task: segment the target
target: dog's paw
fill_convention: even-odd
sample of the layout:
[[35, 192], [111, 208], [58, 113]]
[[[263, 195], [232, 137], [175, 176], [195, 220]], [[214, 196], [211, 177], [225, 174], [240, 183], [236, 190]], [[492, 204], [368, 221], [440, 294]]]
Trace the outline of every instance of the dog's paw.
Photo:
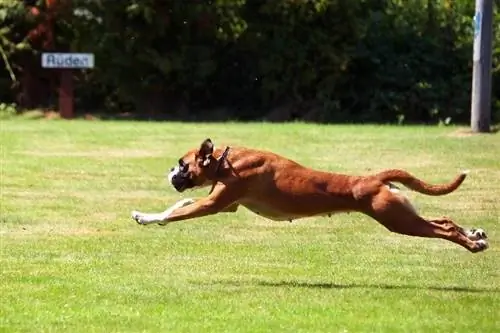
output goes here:
[[476, 228], [478, 229], [471, 229], [467, 231], [467, 237], [472, 240], [484, 240], [488, 238], [484, 230], [480, 228]]
[[131, 214], [132, 219], [136, 221], [139, 224], [143, 224], [142, 221], [142, 213], [141, 213], [138, 211], [132, 211]]
[[480, 239], [476, 241], [476, 248], [474, 252], [481, 252], [487, 249], [488, 249], [489, 246], [487, 241], [484, 239]]
[[132, 219], [134, 219], [138, 224], [145, 225], [151, 223], [155, 222], [154, 221], [149, 214], [145, 214], [138, 211], [132, 211], [131, 214]]

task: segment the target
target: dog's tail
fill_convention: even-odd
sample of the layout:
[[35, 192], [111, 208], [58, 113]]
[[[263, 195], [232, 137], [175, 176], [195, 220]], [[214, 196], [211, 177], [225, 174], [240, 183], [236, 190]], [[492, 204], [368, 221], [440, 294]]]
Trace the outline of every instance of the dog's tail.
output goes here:
[[434, 185], [426, 183], [407, 172], [403, 170], [395, 169], [389, 169], [381, 172], [375, 175], [377, 179], [385, 183], [392, 181], [401, 183], [410, 189], [424, 194], [434, 196], [445, 195], [452, 192], [458, 188], [466, 178], [468, 171], [464, 171], [455, 178], [452, 182], [445, 184]]

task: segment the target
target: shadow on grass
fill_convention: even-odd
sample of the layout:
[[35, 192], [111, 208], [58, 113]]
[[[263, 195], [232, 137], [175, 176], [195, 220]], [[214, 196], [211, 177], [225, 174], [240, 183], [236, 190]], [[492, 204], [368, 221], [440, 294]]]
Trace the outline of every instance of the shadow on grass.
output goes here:
[[330, 289], [375, 289], [396, 290], [400, 289], [411, 290], [417, 290], [422, 289], [438, 291], [467, 292], [474, 292], [478, 293], [491, 292], [496, 293], [500, 292], [500, 289], [486, 288], [463, 287], [455, 286], [426, 286], [424, 285], [420, 286], [416, 285], [378, 284], [346, 284], [332, 283], [310, 282], [286, 281], [279, 281], [275, 282], [269, 281], [258, 281], [257, 284], [261, 286], [278, 287], [286, 286], [287, 287], [309, 288]]
[[[499, 293], [500, 289], [494, 288], [479, 288], [471, 287], [449, 286], [437, 286], [415, 285], [382, 284], [333, 283], [319, 282], [303, 282], [291, 280], [289, 281], [284, 280], [278, 281], [254, 280], [218, 280], [216, 281], [208, 282], [208, 284], [215, 284], [233, 286], [253, 286], [276, 287], [298, 288], [321, 289], [370, 289], [393, 290], [424, 290], [450, 292], [479, 293]], [[204, 284], [204, 282], [198, 282], [196, 283]]]

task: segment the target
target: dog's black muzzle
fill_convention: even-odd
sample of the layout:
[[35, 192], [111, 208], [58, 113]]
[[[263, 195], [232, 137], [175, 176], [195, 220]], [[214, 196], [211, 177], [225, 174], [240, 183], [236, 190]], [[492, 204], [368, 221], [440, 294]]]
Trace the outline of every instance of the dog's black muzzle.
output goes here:
[[182, 192], [185, 190], [194, 186], [191, 177], [189, 170], [189, 165], [185, 163], [181, 160], [179, 160], [179, 166], [171, 169], [168, 177], [171, 183], [178, 192]]
[[187, 189], [192, 187], [192, 182], [188, 174], [181, 174], [179, 173], [172, 176], [171, 182], [173, 186], [178, 192], [182, 192]]

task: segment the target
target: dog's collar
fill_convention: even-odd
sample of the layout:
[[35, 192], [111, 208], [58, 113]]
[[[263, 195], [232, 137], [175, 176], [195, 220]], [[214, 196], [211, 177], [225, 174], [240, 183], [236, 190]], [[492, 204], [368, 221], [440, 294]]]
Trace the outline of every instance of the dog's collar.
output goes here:
[[[227, 156], [229, 152], [230, 146], [227, 146], [224, 151], [220, 158], [217, 161], [217, 165], [214, 174], [214, 176], [216, 176], [224, 162], [227, 160]], [[212, 187], [209, 193], [210, 194], [212, 193], [216, 185], [217, 181], [217, 180], [214, 179]]]

